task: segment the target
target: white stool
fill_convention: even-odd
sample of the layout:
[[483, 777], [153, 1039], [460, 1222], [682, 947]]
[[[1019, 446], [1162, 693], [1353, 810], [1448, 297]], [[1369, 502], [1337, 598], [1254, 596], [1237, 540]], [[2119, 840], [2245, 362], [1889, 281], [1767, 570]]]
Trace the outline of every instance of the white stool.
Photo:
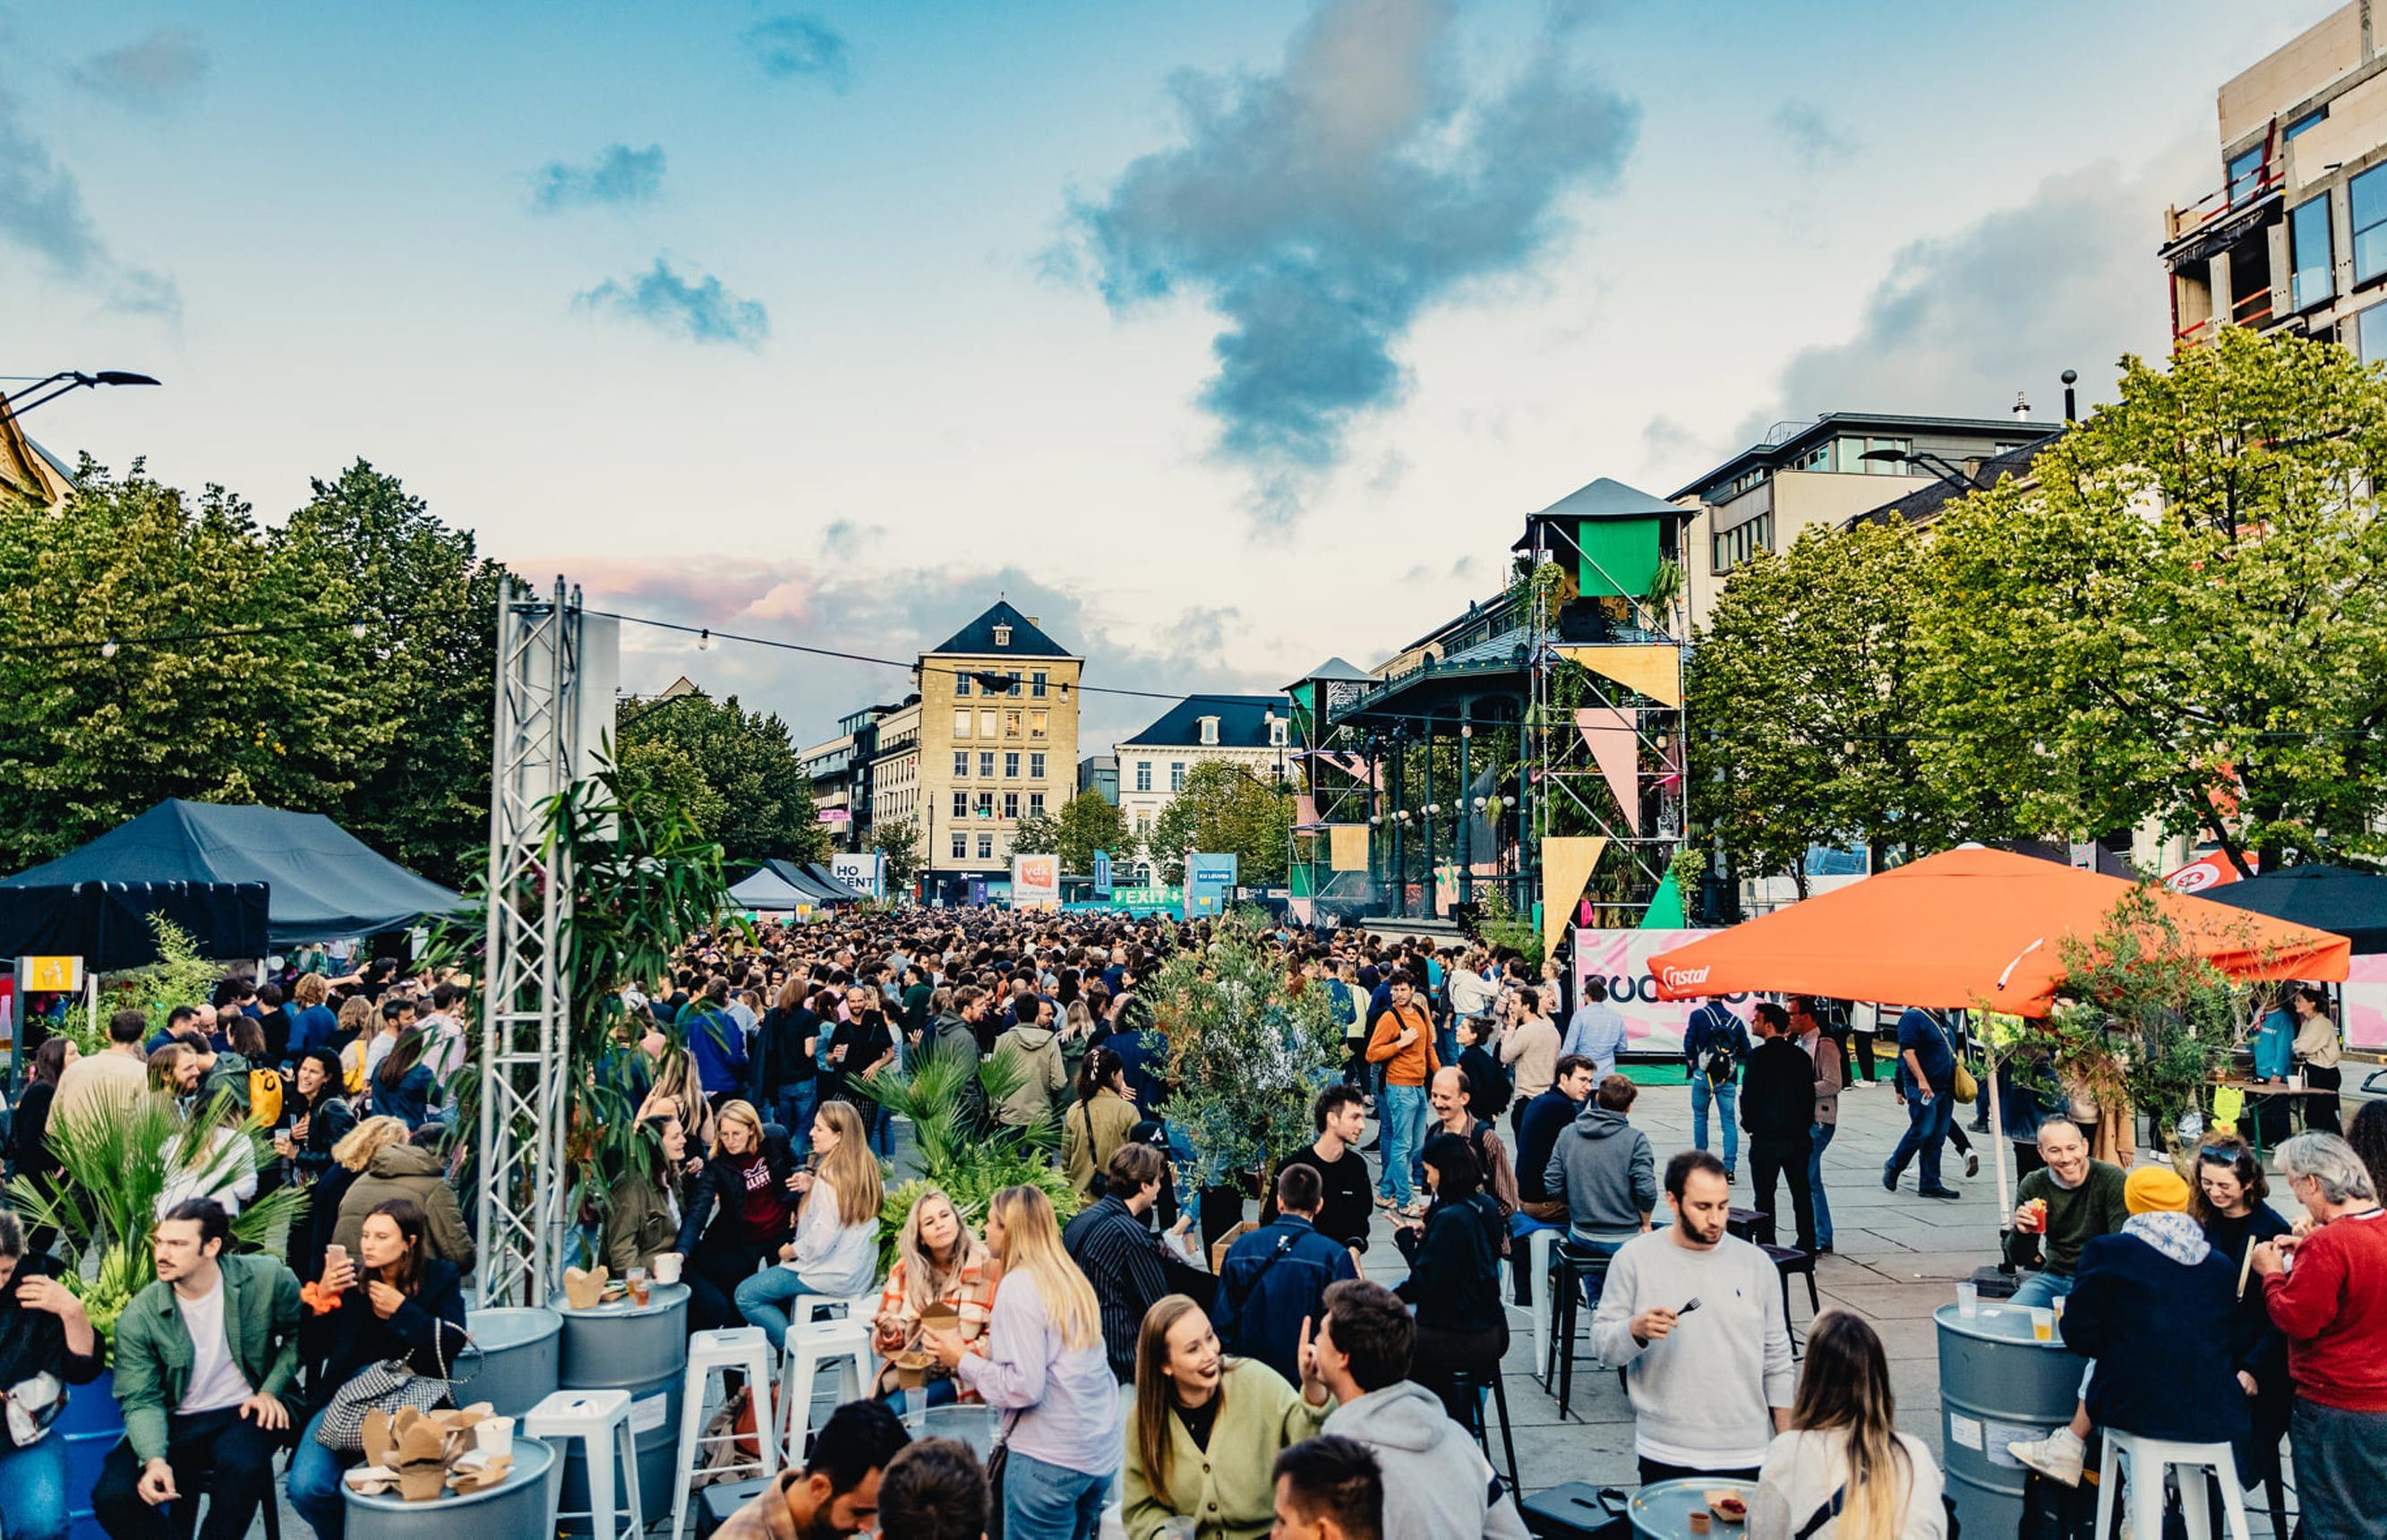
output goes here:
[[856, 1311], [844, 1319], [815, 1320], [791, 1324], [787, 1335], [781, 1384], [783, 1459], [791, 1467], [802, 1466], [804, 1442], [809, 1431], [815, 1376], [820, 1370], [835, 1364], [840, 1371], [840, 1403], [860, 1398], [873, 1371], [872, 1326], [867, 1316]]
[[736, 1432], [706, 1438], [701, 1433], [713, 1376], [719, 1370], [735, 1369], [745, 1373], [753, 1407], [759, 1456], [728, 1468], [741, 1479], [757, 1475], [766, 1478], [777, 1473], [777, 1445], [771, 1403], [771, 1368], [767, 1339], [758, 1327], [699, 1331], [688, 1339], [676, 1467], [678, 1473], [670, 1536], [678, 1540], [687, 1512], [701, 1445], [737, 1441]]
[[829, 1311], [842, 1308], [845, 1319], [871, 1319], [880, 1298], [880, 1291], [873, 1290], [862, 1294], [850, 1296], [807, 1294], [795, 1296], [790, 1312], [790, 1324], [802, 1324], [829, 1319]]
[[1551, 1261], [1556, 1243], [1566, 1231], [1560, 1229], [1544, 1227], [1530, 1231], [1527, 1238], [1529, 1269], [1533, 1294], [1532, 1315], [1535, 1372], [1549, 1360], [1548, 1341], [1553, 1315], [1551, 1295]]
[[2103, 1433], [2096, 1534], [2111, 1534], [2118, 1463], [2128, 1461], [2130, 1524], [2134, 1535], [2159, 1536], [2163, 1528], [2165, 1475], [2167, 1469], [2179, 1469], [2182, 1513], [2190, 1540], [2210, 1540], [2208, 1501], [2204, 1488], [2207, 1473], [2220, 1483], [2225, 1513], [2233, 1540], [2249, 1540], [2249, 1523], [2230, 1444], [2191, 1444], [2152, 1439], [2107, 1429]]
[[523, 1416], [523, 1433], [531, 1437], [581, 1440], [591, 1508], [558, 1514], [557, 1519], [589, 1517], [595, 1540], [616, 1540], [615, 1469], [617, 1458], [630, 1537], [642, 1536], [645, 1526], [638, 1485], [636, 1442], [628, 1420], [632, 1398], [625, 1389], [583, 1389], [553, 1392]]

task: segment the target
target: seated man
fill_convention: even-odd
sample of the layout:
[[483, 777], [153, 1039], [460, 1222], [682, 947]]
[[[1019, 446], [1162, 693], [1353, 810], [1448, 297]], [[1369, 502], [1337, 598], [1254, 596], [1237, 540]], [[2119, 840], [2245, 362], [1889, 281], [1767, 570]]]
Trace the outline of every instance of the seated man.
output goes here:
[[1623, 1075], [1610, 1074], [1557, 1139], [1544, 1170], [1546, 1190], [1567, 1205], [1572, 1239], [1610, 1252], [1648, 1229], [1659, 1195], [1654, 1158], [1647, 1135], [1631, 1126], [1627, 1113], [1637, 1097], [1637, 1087]]
[[715, 1532], [715, 1540], [795, 1540], [871, 1534], [879, 1532], [882, 1476], [910, 1441], [898, 1416], [882, 1402], [865, 1399], [839, 1406], [815, 1437], [804, 1469], [785, 1471]]
[[1278, 1455], [1273, 1466], [1275, 1535], [1291, 1540], [1379, 1540], [1383, 1532], [1383, 1483], [1381, 1465], [1368, 1445], [1347, 1437], [1321, 1434], [1290, 1446]]
[[2046, 1166], [2024, 1177], [2018, 1186], [2019, 1203], [2005, 1244], [2007, 1258], [2018, 1266], [2040, 1269], [2023, 1281], [2011, 1301], [2016, 1308], [2043, 1307], [2071, 1292], [2082, 1248], [2092, 1239], [2119, 1232], [2128, 1218], [2125, 1174], [2119, 1167], [2092, 1159], [2081, 1130], [2067, 1117], [2043, 1121], [2037, 1133], [2037, 1148]]
[[878, 1532], [890, 1540], [982, 1540], [991, 1518], [991, 1494], [984, 1471], [970, 1445], [952, 1438], [929, 1438], [910, 1443], [887, 1464], [879, 1484]]
[[[1091, 1282], [1100, 1307], [1107, 1357], [1118, 1384], [1133, 1385], [1136, 1344], [1145, 1312], [1159, 1299], [1171, 1293], [1186, 1293], [1206, 1303], [1215, 1293], [1215, 1280], [1181, 1260], [1146, 1228], [1143, 1217], [1158, 1200], [1168, 1173], [1165, 1156], [1151, 1143], [1128, 1143], [1115, 1151], [1105, 1168], [1106, 1196], [1072, 1218], [1063, 1232], [1064, 1248]], [[1170, 1233], [1181, 1240], [1194, 1216], [1182, 1214]]]
[[1552, 1088], [1525, 1103], [1519, 1122], [1515, 1172], [1520, 1196], [1519, 1219], [1511, 1228], [1521, 1232], [1534, 1225], [1564, 1226], [1570, 1218], [1564, 1196], [1548, 1191], [1547, 1177], [1550, 1156], [1560, 1137], [1592, 1094], [1598, 1080], [1597, 1066], [1585, 1056], [1570, 1054], [1558, 1060]]

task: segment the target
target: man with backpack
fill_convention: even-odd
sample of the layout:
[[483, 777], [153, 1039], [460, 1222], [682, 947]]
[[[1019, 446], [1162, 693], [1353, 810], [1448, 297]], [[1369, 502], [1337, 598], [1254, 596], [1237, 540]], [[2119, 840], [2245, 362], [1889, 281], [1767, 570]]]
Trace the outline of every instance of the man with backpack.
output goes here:
[[1468, 1084], [1464, 1071], [1453, 1065], [1435, 1071], [1428, 1095], [1432, 1120], [1422, 1137], [1430, 1140], [1435, 1133], [1446, 1133], [1468, 1140], [1484, 1177], [1484, 1190], [1496, 1199], [1504, 1220], [1514, 1216], [1520, 1203], [1512, 1162], [1492, 1122], [1474, 1116], [1468, 1105]]
[[1280, 1171], [1275, 1186], [1275, 1218], [1236, 1239], [1224, 1257], [1210, 1314], [1225, 1351], [1266, 1363], [1293, 1382], [1300, 1382], [1299, 1345], [1302, 1326], [1324, 1316], [1324, 1291], [1336, 1281], [1358, 1276], [1350, 1249], [1314, 1229], [1324, 1197], [1319, 1171], [1309, 1165], [1289, 1164]]
[[1719, 1001], [1711, 999], [1693, 1012], [1685, 1032], [1684, 1052], [1691, 1090], [1694, 1148], [1708, 1151], [1710, 1105], [1718, 1108], [1722, 1125], [1723, 1162], [1727, 1183], [1737, 1180], [1738, 1130], [1735, 1119], [1738, 1067], [1753, 1050], [1745, 1024]]

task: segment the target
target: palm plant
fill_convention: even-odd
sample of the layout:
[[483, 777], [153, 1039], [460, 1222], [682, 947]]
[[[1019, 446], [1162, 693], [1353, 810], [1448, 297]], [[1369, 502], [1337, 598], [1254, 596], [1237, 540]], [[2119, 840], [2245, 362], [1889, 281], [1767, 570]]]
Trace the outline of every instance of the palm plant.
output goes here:
[[[102, 1340], [111, 1345], [116, 1319], [133, 1296], [156, 1279], [151, 1243], [159, 1201], [176, 1172], [204, 1166], [197, 1195], [211, 1195], [232, 1186], [241, 1163], [214, 1147], [213, 1133], [226, 1126], [232, 1093], [225, 1089], [188, 1120], [166, 1096], [145, 1095], [127, 1101], [95, 1101], [51, 1117], [46, 1142], [62, 1169], [52, 1178], [16, 1177], [7, 1189], [28, 1225], [57, 1231], [68, 1286], [79, 1295]], [[285, 1187], [252, 1201], [232, 1221], [233, 1243], [238, 1249], [282, 1254], [291, 1227], [308, 1203], [304, 1190]], [[274, 1156], [267, 1138], [253, 1124], [242, 1123], [234, 1131], [260, 1169]]]
[[989, 1105], [1018, 1090], [1026, 1072], [1017, 1061], [998, 1055], [971, 1067], [959, 1055], [931, 1050], [912, 1069], [886, 1071], [859, 1085], [890, 1112], [903, 1114], [912, 1123], [920, 1172], [916, 1178], [890, 1187], [881, 1213], [881, 1270], [891, 1262], [895, 1240], [918, 1196], [932, 1187], [946, 1192], [966, 1222], [982, 1231], [990, 1199], [1004, 1188], [1019, 1184], [1043, 1190], [1063, 1221], [1076, 1213], [1082, 1200], [1051, 1159], [1060, 1139], [1057, 1120], [1048, 1114], [1027, 1125], [982, 1129], [962, 1092], [973, 1074]]

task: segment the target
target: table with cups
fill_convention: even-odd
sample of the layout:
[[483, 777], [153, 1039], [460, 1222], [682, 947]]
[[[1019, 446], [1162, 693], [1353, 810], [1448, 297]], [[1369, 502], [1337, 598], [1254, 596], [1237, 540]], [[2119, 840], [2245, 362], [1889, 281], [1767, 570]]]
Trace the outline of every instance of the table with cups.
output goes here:
[[2078, 1403], [2084, 1359], [2065, 1349], [2060, 1337], [2062, 1304], [2030, 1308], [1980, 1298], [1971, 1280], [1957, 1284], [1958, 1301], [1935, 1311], [1939, 1368], [1943, 1456], [1949, 1493], [1965, 1532], [2004, 1535], [2018, 1533], [2022, 1523], [2025, 1468], [2005, 1451], [2008, 1444], [2040, 1439], [2070, 1420]]

